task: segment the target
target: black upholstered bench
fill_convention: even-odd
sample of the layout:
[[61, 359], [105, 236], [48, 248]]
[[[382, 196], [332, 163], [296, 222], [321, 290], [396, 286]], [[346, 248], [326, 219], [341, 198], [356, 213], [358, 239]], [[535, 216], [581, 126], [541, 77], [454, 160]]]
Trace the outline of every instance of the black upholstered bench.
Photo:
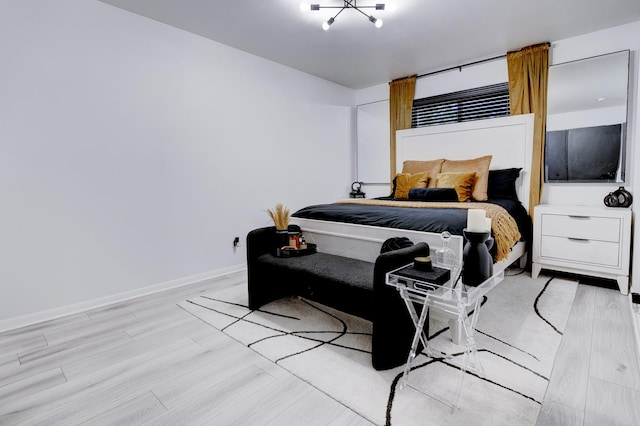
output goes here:
[[281, 285], [288, 287], [287, 293], [308, 298], [342, 311], [371, 320], [372, 315], [374, 263], [319, 252], [311, 255], [286, 258], [276, 257], [269, 253], [261, 255], [257, 260], [265, 273], [272, 278], [270, 287]]
[[387, 272], [412, 262], [414, 257], [429, 255], [429, 246], [423, 243], [379, 255], [374, 263], [320, 252], [305, 256], [293, 257], [277, 257], [273, 255], [275, 236], [275, 226], [252, 230], [247, 237], [247, 253], [249, 308], [255, 309], [280, 298], [292, 296], [301, 296], [341, 311], [361, 317], [373, 323], [372, 348], [372, 365], [378, 370], [391, 368], [402, 364], [406, 361], [415, 329], [404, 304], [397, 291], [385, 284], [385, 276]]

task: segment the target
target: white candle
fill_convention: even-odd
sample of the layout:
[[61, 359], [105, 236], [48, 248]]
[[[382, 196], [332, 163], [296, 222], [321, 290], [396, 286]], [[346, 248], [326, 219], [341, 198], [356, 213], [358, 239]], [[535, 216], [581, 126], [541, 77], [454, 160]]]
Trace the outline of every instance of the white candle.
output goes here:
[[486, 218], [486, 225], [485, 229], [487, 232], [491, 232], [491, 218]]
[[486, 211], [481, 209], [468, 209], [467, 227], [467, 231], [472, 232], [486, 232]]

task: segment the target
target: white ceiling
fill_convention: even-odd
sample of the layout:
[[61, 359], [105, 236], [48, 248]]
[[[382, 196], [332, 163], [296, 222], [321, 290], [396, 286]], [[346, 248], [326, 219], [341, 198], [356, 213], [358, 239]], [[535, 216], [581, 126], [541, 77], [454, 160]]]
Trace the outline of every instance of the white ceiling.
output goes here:
[[[395, 78], [432, 71], [502, 54], [535, 43], [558, 40], [640, 20], [640, 0], [428, 0], [393, 0], [397, 7], [395, 11], [370, 11], [377, 17], [383, 19], [385, 25], [380, 30], [355, 10], [346, 10], [338, 16], [329, 31], [323, 31], [320, 25], [336, 12], [331, 9], [301, 12], [299, 0], [100, 0], [130, 11], [314, 75], [353, 89], [359, 89], [387, 82]], [[343, 5], [343, 0], [312, 0], [323, 5]], [[385, 0], [359, 0], [358, 5], [371, 5]]]

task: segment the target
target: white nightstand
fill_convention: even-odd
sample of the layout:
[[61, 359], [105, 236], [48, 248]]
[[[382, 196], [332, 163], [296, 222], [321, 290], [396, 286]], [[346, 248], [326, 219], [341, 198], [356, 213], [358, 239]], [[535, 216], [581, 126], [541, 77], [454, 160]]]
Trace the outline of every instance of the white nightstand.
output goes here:
[[615, 279], [622, 294], [628, 294], [632, 211], [627, 208], [615, 208], [555, 205], [537, 205], [534, 211], [534, 224], [532, 277], [537, 277], [541, 269], [547, 269], [592, 276]]

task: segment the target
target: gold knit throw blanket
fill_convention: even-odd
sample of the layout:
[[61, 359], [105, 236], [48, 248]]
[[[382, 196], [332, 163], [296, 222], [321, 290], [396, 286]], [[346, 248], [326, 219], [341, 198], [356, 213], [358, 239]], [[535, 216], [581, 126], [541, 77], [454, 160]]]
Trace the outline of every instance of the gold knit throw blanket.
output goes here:
[[383, 200], [375, 199], [346, 199], [335, 202], [338, 204], [354, 204], [401, 207], [420, 208], [445, 208], [468, 209], [481, 209], [486, 210], [487, 217], [491, 218], [491, 226], [495, 240], [496, 250], [495, 261], [498, 262], [508, 257], [513, 246], [520, 240], [521, 236], [516, 221], [503, 207], [489, 203], [436, 202], [408, 201]]

